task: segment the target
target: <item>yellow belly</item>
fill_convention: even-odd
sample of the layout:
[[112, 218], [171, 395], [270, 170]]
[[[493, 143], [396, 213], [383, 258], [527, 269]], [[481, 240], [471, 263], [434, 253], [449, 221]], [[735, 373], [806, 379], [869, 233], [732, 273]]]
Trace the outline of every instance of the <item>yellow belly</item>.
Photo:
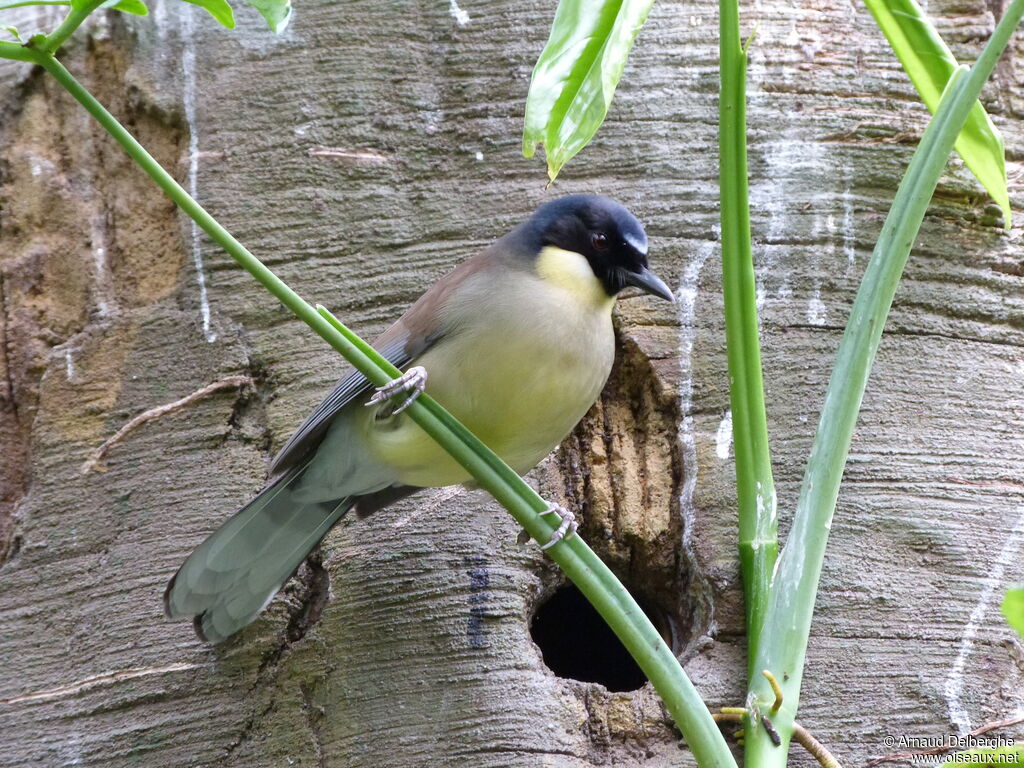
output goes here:
[[[598, 397], [610, 371], [614, 353], [610, 300], [606, 305], [574, 307], [540, 302], [536, 312], [522, 312], [522, 306], [509, 312], [516, 322], [492, 322], [475, 334], [437, 345], [415, 362], [429, 372], [426, 390], [520, 474], [530, 470], [567, 436]], [[367, 409], [365, 425], [368, 447], [378, 461], [391, 466], [399, 483], [426, 487], [457, 484], [470, 480], [470, 475], [404, 414], [381, 421], [374, 420], [371, 409]]]

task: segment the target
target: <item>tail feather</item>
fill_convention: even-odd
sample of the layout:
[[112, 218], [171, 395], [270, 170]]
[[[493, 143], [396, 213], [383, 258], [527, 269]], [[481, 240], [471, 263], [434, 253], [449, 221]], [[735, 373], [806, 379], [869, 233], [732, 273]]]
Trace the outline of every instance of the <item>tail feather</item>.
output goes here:
[[198, 634], [216, 644], [234, 634], [254, 619], [330, 529], [356, 502], [355, 496], [324, 503], [298, 500], [293, 492], [305, 467], [297, 467], [267, 488], [226, 522], [197, 547], [170, 581], [164, 595], [165, 610], [169, 618], [193, 616]]

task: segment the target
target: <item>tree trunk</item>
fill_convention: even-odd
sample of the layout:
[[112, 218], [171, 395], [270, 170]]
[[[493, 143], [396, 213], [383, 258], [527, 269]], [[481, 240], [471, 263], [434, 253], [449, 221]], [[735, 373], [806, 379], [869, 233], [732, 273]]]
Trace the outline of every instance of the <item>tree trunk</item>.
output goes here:
[[[4, 61], [0, 217], [0, 447], [0, 765], [159, 766], [680, 766], [693, 764], [651, 686], [620, 692], [553, 674], [530, 635], [533, 612], [563, 581], [536, 546], [519, 547], [514, 522], [481, 491], [432, 491], [339, 527], [251, 628], [219, 648], [201, 644], [187, 624], [165, 622], [159, 595], [190, 548], [262, 486], [267, 459], [343, 371], [343, 361], [196, 232], [48, 75]], [[530, 71], [553, 18], [553, 2], [299, 3], [290, 28], [277, 38], [245, 7], [230, 34], [192, 6], [159, 0], [146, 20], [110, 14], [70, 43], [66, 64], [224, 224], [307, 299], [325, 304], [366, 337], [381, 331], [430, 283], [559, 192], [596, 191], [620, 198], [648, 225], [655, 267], [680, 293], [676, 306], [648, 298], [625, 298], [618, 308], [619, 361], [602, 399], [570, 440], [532, 475], [545, 494], [582, 512], [584, 536], [659, 617], [709, 707], [743, 704], [745, 661], [716, 223], [717, 15], [709, 3], [658, 3], [640, 37], [605, 127], [547, 192], [541, 162], [520, 157], [520, 122]], [[903, 749], [890, 738], [953, 735], [1024, 711], [1024, 650], [997, 612], [1006, 586], [1024, 579], [1024, 284], [1019, 224], [1009, 233], [958, 159], [942, 182], [899, 291], [867, 395], [832, 531], [808, 656], [800, 720], [849, 767]], [[785, 534], [837, 343], [867, 258], [927, 115], [864, 7], [834, 0], [745, 8], [744, 30], [752, 31], [750, 90], [751, 181], [770, 429]], [[1012, 201], [1020, 211], [1023, 83], [1016, 44], [983, 99], [1007, 142]], [[944, 0], [929, 7], [956, 56], [970, 62], [992, 30], [999, 3]], [[87, 474], [82, 462], [132, 417], [233, 375], [250, 377], [132, 430]], [[28, 33], [54, 19], [22, 8], [11, 21]], [[578, 620], [568, 613], [555, 630], [585, 645]], [[1020, 724], [996, 733], [1023, 737]]]

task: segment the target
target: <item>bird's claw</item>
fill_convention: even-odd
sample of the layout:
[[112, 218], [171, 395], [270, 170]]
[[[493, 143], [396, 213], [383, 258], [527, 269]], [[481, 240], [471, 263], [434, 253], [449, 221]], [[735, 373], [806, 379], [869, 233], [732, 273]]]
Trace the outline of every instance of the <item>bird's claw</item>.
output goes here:
[[574, 513], [555, 503], [551, 503], [546, 511], [541, 513], [542, 515], [553, 514], [557, 515], [560, 519], [560, 523], [558, 527], [552, 534], [548, 542], [540, 546], [540, 550], [546, 550], [564, 539], [569, 538], [577, 532], [578, 524]]
[[374, 394], [366, 403], [367, 408], [383, 402], [400, 393], [409, 392], [409, 396], [397, 407], [389, 415], [396, 415], [402, 412], [418, 398], [425, 390], [427, 379], [427, 370], [421, 366], [414, 366], [397, 378], [382, 386], [377, 388]]

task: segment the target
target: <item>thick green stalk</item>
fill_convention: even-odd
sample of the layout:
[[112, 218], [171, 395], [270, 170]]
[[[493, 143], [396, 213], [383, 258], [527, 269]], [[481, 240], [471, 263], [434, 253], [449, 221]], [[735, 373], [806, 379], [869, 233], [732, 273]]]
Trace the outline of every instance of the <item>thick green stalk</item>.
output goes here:
[[[784, 765], [799, 699], [803, 665], [817, 587], [839, 486], [867, 379], [902, 271], [940, 176], [957, 137], [983, 87], [1024, 12], [1024, 0], [1013, 1], [970, 73], [961, 67], [950, 81], [936, 113], [926, 130], [901, 183], [858, 292], [837, 356], [804, 478], [792, 529], [778, 565], [754, 669], [769, 669], [782, 686], [784, 705], [770, 717], [783, 745], [777, 748], [763, 728], [747, 729], [746, 764], [760, 768]], [[751, 679], [749, 703], [762, 714], [768, 714], [774, 696], [767, 681], [755, 676]]]
[[753, 664], [765, 614], [773, 570], [778, 553], [776, 499], [768, 441], [756, 300], [756, 287], [751, 248], [746, 143], [745, 90], [747, 55], [741, 44], [738, 0], [720, 0], [720, 80], [719, 123], [721, 243], [722, 251], [724, 305], [738, 504], [740, 564], [744, 587], [748, 643], [748, 675], [755, 672]]
[[[674, 655], [628, 592], [579, 536], [574, 536], [547, 551], [602, 615], [658, 691], [701, 768], [735, 768], [736, 764], [716, 724]], [[36, 51], [30, 59], [44, 67], [107, 131], [168, 196], [216, 242], [272, 294], [345, 357], [373, 383], [382, 385], [399, 373], [373, 349], [325, 311], [314, 309], [254, 256], [197, 203], [54, 57]], [[477, 479], [479, 485], [492, 494], [537, 541], [547, 541], [555, 528], [541, 516], [548, 506], [523, 480], [431, 398], [423, 395], [407, 410], [411, 417]], [[8, 48], [0, 48], [0, 56], [7, 55]], [[12, 57], [26, 60], [21, 53]]]

